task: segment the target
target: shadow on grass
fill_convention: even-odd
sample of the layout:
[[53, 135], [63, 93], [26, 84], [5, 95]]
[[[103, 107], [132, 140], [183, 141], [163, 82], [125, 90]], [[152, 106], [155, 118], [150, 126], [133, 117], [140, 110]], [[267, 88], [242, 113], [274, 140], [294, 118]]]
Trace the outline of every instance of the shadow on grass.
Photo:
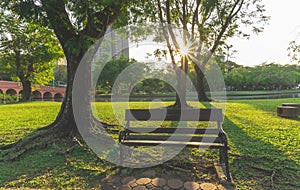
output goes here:
[[[290, 138], [289, 142], [296, 140], [291, 138], [294, 134], [281, 134], [282, 130], [277, 133], [268, 131], [268, 128], [262, 129], [264, 128], [259, 129], [262, 123], [267, 121], [255, 120], [255, 115], [260, 113], [253, 112], [251, 117], [239, 117], [239, 114], [246, 114], [238, 111], [233, 113], [229, 116], [231, 117], [225, 116], [223, 126], [225, 132], [227, 133], [231, 149], [229, 153], [230, 163], [230, 170], [238, 189], [300, 189], [300, 164], [286, 155], [289, 151], [293, 151], [289, 144], [285, 144], [279, 147], [284, 147], [285, 153], [280, 150], [272, 144], [262, 139], [265, 136], [273, 141], [279, 140], [278, 144], [283, 143], [287, 143], [287, 141], [280, 141], [280, 138]], [[244, 101], [239, 103], [245, 104], [254, 108], [275, 116], [277, 112], [272, 109], [272, 105], [269, 105], [267, 101]], [[207, 108], [213, 108], [214, 106], [208, 102], [204, 102], [203, 105]], [[277, 101], [272, 101], [273, 106], [286, 100], [279, 100]], [[300, 146], [299, 142], [293, 143], [293, 147]], [[255, 137], [254, 133], [264, 133], [258, 135]], [[278, 135], [277, 139], [272, 139], [272, 137]], [[249, 132], [253, 134], [250, 137]], [[265, 120], [269, 119], [265, 116]], [[297, 117], [296, 121], [300, 121]], [[294, 151], [293, 155], [297, 155]]]
[[254, 189], [300, 189], [300, 166], [294, 161], [290, 159], [270, 143], [267, 143], [258, 138], [251, 137], [226, 116], [223, 124], [224, 129], [228, 135], [229, 141], [231, 147], [230, 156], [231, 162], [230, 167], [232, 175], [239, 185], [245, 185], [250, 188], [254, 186]]
[[72, 141], [59, 144], [53, 144], [43, 150], [37, 150], [25, 155], [19, 160], [8, 162], [0, 162], [0, 188], [4, 187], [5, 188], [43, 188], [41, 189], [50, 188], [60, 189], [71, 188], [80, 188], [84, 189], [99, 188], [101, 185], [101, 180], [105, 178], [109, 174], [114, 171], [114, 166], [97, 158], [95, 154], [77, 145], [73, 146], [71, 149], [65, 148], [73, 145]]

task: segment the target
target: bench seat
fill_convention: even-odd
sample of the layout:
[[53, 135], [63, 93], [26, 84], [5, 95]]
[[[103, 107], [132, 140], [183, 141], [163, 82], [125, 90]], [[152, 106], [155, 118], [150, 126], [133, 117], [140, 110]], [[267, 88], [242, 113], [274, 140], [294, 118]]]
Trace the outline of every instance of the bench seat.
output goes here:
[[176, 141], [172, 141], [154, 140], [125, 140], [121, 143], [128, 146], [155, 146], [159, 145], [176, 146], [184, 145], [187, 147], [200, 148], [198, 147], [207, 148], [217, 148], [224, 147], [224, 145], [220, 143], [216, 143], [200, 142], [192, 142]]

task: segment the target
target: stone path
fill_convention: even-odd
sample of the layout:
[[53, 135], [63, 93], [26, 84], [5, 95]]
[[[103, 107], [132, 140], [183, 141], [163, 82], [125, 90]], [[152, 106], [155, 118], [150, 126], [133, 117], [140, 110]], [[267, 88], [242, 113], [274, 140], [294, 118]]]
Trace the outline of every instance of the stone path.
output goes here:
[[[122, 177], [121, 177], [117, 175], [112, 175], [105, 179], [105, 180], [102, 186], [101, 187], [102, 190], [228, 190], [228, 189], [221, 185], [216, 185], [212, 183], [208, 183], [188, 182], [184, 182], [178, 179], [153, 178], [136, 178], [132, 176]], [[231, 188], [229, 189], [234, 189], [235, 188]]]

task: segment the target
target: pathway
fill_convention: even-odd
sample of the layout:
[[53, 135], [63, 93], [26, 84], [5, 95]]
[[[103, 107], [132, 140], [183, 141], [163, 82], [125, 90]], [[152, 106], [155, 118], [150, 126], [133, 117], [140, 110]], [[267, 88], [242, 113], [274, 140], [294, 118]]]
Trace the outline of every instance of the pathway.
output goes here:
[[101, 188], [103, 190], [230, 190], [234, 189], [234, 187], [220, 184], [209, 183], [205, 182], [206, 183], [194, 182], [188, 182], [190, 181], [185, 182], [181, 180], [177, 179], [154, 178], [136, 178], [132, 176], [122, 177], [118, 175], [111, 175], [105, 179]]

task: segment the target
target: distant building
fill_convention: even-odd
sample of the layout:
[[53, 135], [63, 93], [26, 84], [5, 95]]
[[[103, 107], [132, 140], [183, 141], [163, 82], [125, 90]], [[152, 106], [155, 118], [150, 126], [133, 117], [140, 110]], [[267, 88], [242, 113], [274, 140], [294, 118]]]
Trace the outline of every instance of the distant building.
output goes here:
[[96, 54], [96, 57], [99, 57], [104, 54], [108, 55], [113, 58], [119, 58], [122, 56], [125, 58], [129, 59], [129, 44], [128, 39], [125, 35], [119, 34], [114, 30], [113, 31], [112, 26], [110, 26], [107, 30], [103, 41], [102, 42]]

